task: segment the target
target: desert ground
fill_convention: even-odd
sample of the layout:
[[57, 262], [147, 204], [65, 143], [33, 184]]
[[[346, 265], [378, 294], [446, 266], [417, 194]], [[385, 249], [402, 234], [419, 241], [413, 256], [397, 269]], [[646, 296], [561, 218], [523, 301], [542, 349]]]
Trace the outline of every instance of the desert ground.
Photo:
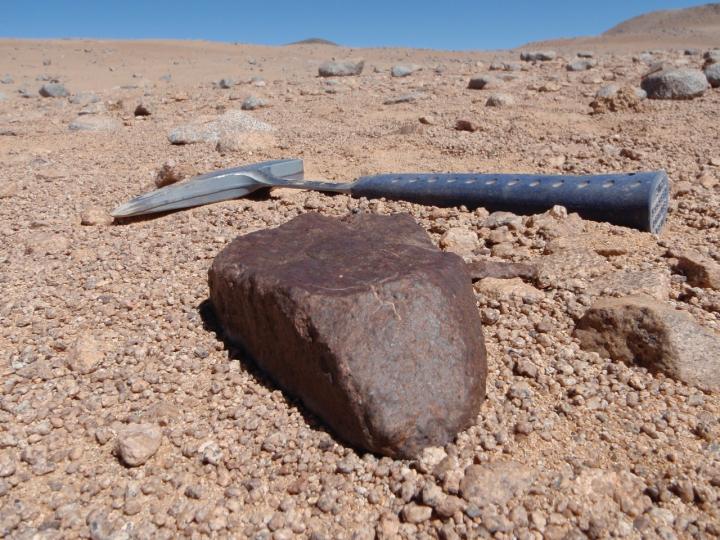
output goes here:
[[[652, 370], [582, 350], [573, 330], [579, 317], [600, 297], [643, 292], [691, 316], [703, 328], [720, 334], [720, 291], [688, 282], [668, 250], [692, 249], [712, 272], [720, 259], [720, 89], [691, 100], [645, 100], [596, 113], [590, 106], [599, 88], [611, 83], [636, 87], [653, 62], [701, 69], [703, 52], [717, 43], [690, 43], [694, 54], [648, 42], [597, 47], [591, 70], [568, 72], [579, 46], [562, 41], [554, 61], [520, 62], [519, 51], [458, 52], [400, 49], [354, 49], [314, 44], [274, 47], [200, 42], [34, 41], [0, 39], [0, 225], [0, 536], [10, 538], [400, 538], [710, 538], [720, 536], [720, 395]], [[536, 264], [542, 280], [478, 280], [475, 293], [488, 351], [487, 396], [475, 423], [445, 447], [431, 448], [416, 460], [391, 459], [350, 448], [220, 337], [205, 315], [208, 269], [217, 253], [236, 236], [277, 226], [307, 211], [339, 217], [352, 213], [410, 213], [442, 249], [459, 252], [468, 262], [491, 260]], [[346, 181], [368, 174], [415, 171], [510, 172], [573, 174], [664, 169], [673, 183], [668, 223], [660, 235], [577, 218], [557, 209], [538, 218], [522, 217], [488, 225], [488, 212], [286, 190], [140, 219], [112, 221], [107, 214], [117, 205], [152, 188], [163, 164], [188, 175], [285, 156], [304, 159], [307, 178]], [[174, 145], [167, 134], [178, 126], [237, 110], [250, 95], [266, 104], [245, 114], [273, 126], [272, 132], [242, 133], [216, 141]], [[360, 76], [318, 78], [318, 65], [330, 59], [364, 58]], [[129, 427], [139, 427], [156, 447], [135, 462], [120, 450]], [[55, 79], [67, 89], [66, 97], [41, 97], [39, 88]], [[474, 497], [467, 498], [467, 466], [481, 466]], [[494, 78], [485, 90], [468, 89], [469, 78], [485, 74]], [[390, 69], [401, 63], [419, 68], [407, 77], [391, 77]], [[467, 120], [476, 131], [456, 130], [457, 120]], [[488, 97], [499, 94], [499, 106], [487, 106]]]

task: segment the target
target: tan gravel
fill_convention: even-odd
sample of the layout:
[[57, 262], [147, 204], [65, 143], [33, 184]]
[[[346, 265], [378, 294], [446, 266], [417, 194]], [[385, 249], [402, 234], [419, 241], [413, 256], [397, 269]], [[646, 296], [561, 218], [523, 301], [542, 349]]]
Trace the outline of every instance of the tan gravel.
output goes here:
[[[720, 202], [718, 157], [720, 90], [712, 89], [693, 101], [647, 101], [641, 108], [589, 114], [597, 89], [610, 83], [636, 88], [648, 67], [636, 50], [598, 47], [597, 66], [579, 73], [565, 70], [575, 53], [559, 48], [556, 59], [494, 73], [509, 99], [502, 108], [484, 106], [494, 90], [468, 90], [469, 78], [489, 73], [486, 66], [519, 63], [517, 52], [472, 53], [386, 49], [356, 51], [318, 45], [263, 47], [195, 42], [0, 41], [0, 73], [12, 75], [0, 105], [0, 427], [0, 537], [19, 538], [448, 538], [710, 538], [720, 536], [720, 397], [637, 366], [617, 363], [583, 351], [572, 334], [575, 322], [601, 295], [617, 296], [644, 287], [709, 330], [720, 332], [720, 292], [688, 283], [667, 250], [691, 250], [704, 260], [720, 261]], [[309, 412], [271, 385], [240, 352], [217, 339], [208, 305], [207, 270], [217, 252], [237, 235], [275, 226], [309, 210], [336, 217], [350, 212], [411, 213], [439, 245], [459, 250], [469, 262], [488, 258], [540, 265], [539, 281], [476, 284], [476, 299], [485, 327], [489, 363], [488, 396], [474, 425], [446, 447], [428, 450], [419, 461], [400, 461], [357, 453], [337, 442]], [[585, 173], [665, 168], [674, 185], [668, 226], [659, 237], [606, 224], [582, 221], [560, 209], [532, 218], [312, 193], [288, 190], [109, 226], [102, 212], [152, 188], [162, 164], [199, 172], [281, 157], [303, 157], [308, 177], [344, 181], [365, 174], [418, 171]], [[171, 145], [166, 135], [176, 127], [231, 117], [248, 95], [263, 99], [269, 106], [242, 114], [275, 128], [263, 144], [221, 140], [213, 135], [196, 144]], [[330, 79], [317, 77], [322, 61], [361, 57], [366, 60], [362, 75]], [[94, 98], [103, 105], [90, 125], [112, 127], [113, 131], [76, 131], [69, 127]], [[701, 68], [702, 57], [661, 49], [652, 56], [669, 64]], [[41, 98], [42, 75], [61, 80], [71, 98]], [[422, 67], [406, 77], [391, 77], [390, 69], [400, 63]], [[392, 98], [409, 94], [425, 96], [415, 101], [383, 105]], [[149, 117], [134, 115], [139, 102], [151, 104]], [[225, 77], [238, 83], [225, 90], [214, 83]], [[455, 130], [458, 120], [469, 122], [476, 131]]]

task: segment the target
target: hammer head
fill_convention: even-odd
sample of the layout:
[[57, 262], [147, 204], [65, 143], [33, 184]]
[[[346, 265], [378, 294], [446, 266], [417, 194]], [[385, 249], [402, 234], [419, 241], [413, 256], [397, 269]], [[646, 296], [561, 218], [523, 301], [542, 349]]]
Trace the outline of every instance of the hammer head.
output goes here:
[[185, 182], [168, 186], [135, 198], [115, 208], [110, 214], [115, 217], [127, 217], [191, 207], [242, 197], [260, 188], [273, 186], [277, 180], [302, 180], [304, 176], [303, 161], [299, 159], [282, 159], [262, 162], [216, 171], [195, 177]]

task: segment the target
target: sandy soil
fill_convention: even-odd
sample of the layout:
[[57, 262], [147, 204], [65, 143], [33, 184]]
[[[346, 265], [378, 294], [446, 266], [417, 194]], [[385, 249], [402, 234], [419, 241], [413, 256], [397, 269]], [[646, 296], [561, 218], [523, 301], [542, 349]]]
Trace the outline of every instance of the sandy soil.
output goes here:
[[[597, 268], [637, 272], [658, 295], [711, 329], [720, 330], [720, 293], [691, 286], [669, 269], [666, 247], [690, 247], [720, 261], [718, 89], [692, 101], [645, 102], [639, 111], [591, 115], [589, 104], [598, 88], [610, 82], [637, 84], [648, 66], [628, 47], [598, 54], [599, 66], [581, 74], [565, 71], [571, 49], [556, 60], [492, 74], [505, 77], [494, 90], [468, 90], [469, 77], [487, 72], [492, 61], [520, 62], [516, 51], [461, 53], [391, 49], [357, 50], [311, 45], [275, 48], [195, 42], [0, 41], [0, 79], [8, 73], [14, 81], [0, 86], [0, 277], [0, 536], [19, 538], [151, 538], [155, 537], [282, 538], [707, 538], [720, 536], [720, 397], [637, 367], [618, 364], [580, 350], [571, 333], [575, 319], [599, 294]], [[381, 213], [410, 212], [438, 243], [453, 228], [478, 233], [479, 243], [465, 255], [469, 261], [487, 258], [556, 265], [541, 289], [526, 284], [512, 293], [477, 294], [489, 351], [488, 397], [474, 427], [417, 461], [397, 461], [359, 453], [336, 441], [319, 423], [222, 342], [203, 320], [208, 268], [215, 254], [235, 236], [277, 225], [307, 211], [340, 216], [354, 210]], [[344, 181], [363, 174], [412, 171], [458, 171], [571, 173], [665, 169], [673, 181], [674, 193], [668, 225], [660, 236], [564, 217], [562, 212], [490, 230], [482, 213], [300, 192], [281, 192], [115, 225], [80, 225], [89, 208], [101, 213], [153, 187], [156, 172], [168, 159], [198, 172], [279, 157], [303, 157], [308, 177]], [[249, 113], [275, 127], [273, 139], [215, 149], [215, 144], [170, 145], [167, 131], [197, 117], [237, 108], [250, 94], [265, 99], [269, 106]], [[116, 454], [128, 426], [140, 423], [159, 448], [136, 467], [125, 466]], [[94, 110], [120, 124], [114, 132], [69, 131], [88, 99], [82, 91], [99, 97]], [[329, 81], [316, 77], [319, 63], [330, 58], [365, 57], [363, 75]], [[468, 501], [459, 496], [466, 466], [485, 465], [487, 499]], [[58, 78], [72, 98], [40, 98], [41, 79]], [[699, 67], [702, 58], [665, 50], [656, 59]], [[405, 78], [390, 78], [391, 65], [414, 62], [423, 69]], [[484, 105], [493, 93], [509, 94], [515, 102], [498, 108]], [[416, 102], [384, 106], [388, 98], [419, 92]], [[477, 132], [455, 131], [459, 118], [477, 123]], [[239, 82], [228, 90], [212, 86], [223, 77]], [[149, 117], [132, 114], [142, 100], [151, 109]], [[575, 259], [557, 255], [557, 250], [572, 243]]]

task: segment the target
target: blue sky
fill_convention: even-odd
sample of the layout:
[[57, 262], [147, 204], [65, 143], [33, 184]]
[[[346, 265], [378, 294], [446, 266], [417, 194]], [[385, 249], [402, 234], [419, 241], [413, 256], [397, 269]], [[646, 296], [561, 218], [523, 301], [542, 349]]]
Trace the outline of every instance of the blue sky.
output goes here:
[[351, 2], [254, 0], [245, 1], [121, 0], [0, 0], [0, 37], [53, 38], [67, 37], [204, 39], [218, 41], [278, 45], [310, 37], [322, 37], [349, 46], [399, 46], [459, 50], [510, 48], [540, 39], [598, 34], [624, 19], [652, 10], [680, 8], [703, 3], [695, 1], [633, 0], [598, 0], [590, 2], [579, 0], [507, 0], [501, 1], [471, 0], [399, 1], [355, 0]]

